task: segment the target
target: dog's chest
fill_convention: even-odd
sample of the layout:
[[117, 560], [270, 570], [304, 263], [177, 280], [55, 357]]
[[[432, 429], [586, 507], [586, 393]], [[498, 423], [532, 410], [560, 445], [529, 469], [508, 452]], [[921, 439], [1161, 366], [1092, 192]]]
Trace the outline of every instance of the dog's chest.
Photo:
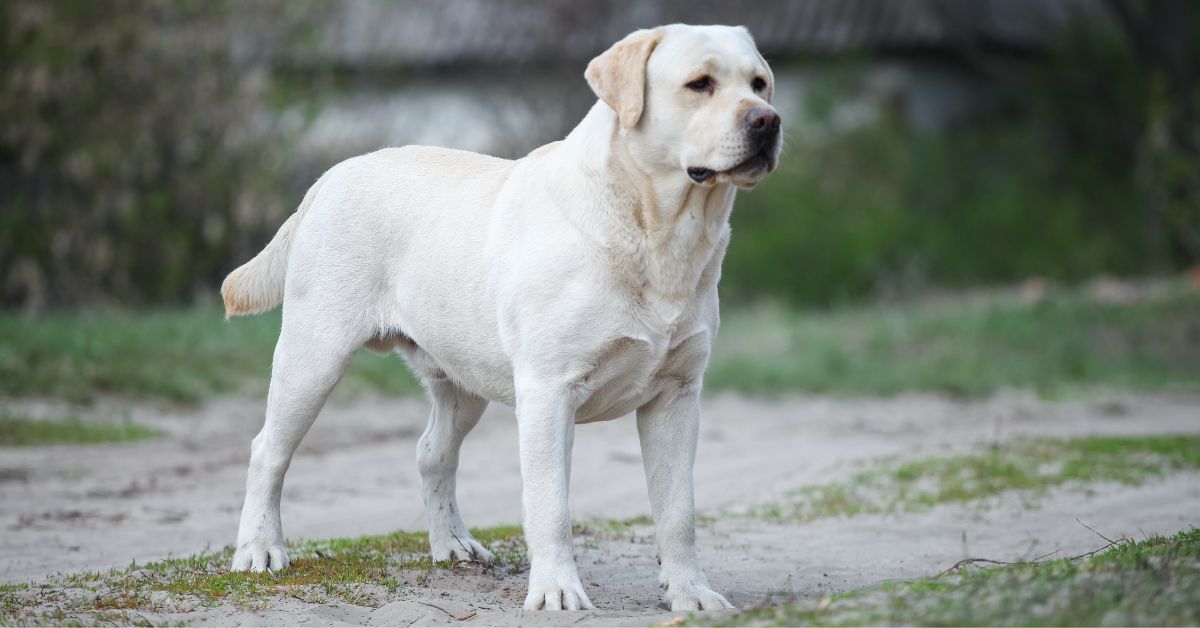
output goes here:
[[685, 335], [651, 337], [640, 339], [624, 336], [616, 338], [606, 345], [597, 355], [590, 370], [578, 382], [578, 389], [587, 396], [577, 411], [576, 418], [579, 423], [613, 419], [632, 412], [668, 388], [698, 387], [709, 350], [710, 335], [706, 329], [690, 328]]

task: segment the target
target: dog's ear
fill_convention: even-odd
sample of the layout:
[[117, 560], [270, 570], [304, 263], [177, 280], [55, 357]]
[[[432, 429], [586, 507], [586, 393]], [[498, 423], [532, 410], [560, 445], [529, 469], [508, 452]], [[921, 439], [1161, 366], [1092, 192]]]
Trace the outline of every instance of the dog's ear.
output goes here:
[[620, 126], [627, 129], [636, 126], [643, 112], [645, 85], [645, 70], [648, 59], [663, 36], [663, 28], [636, 30], [592, 60], [585, 71], [585, 78], [596, 95], [617, 112]]

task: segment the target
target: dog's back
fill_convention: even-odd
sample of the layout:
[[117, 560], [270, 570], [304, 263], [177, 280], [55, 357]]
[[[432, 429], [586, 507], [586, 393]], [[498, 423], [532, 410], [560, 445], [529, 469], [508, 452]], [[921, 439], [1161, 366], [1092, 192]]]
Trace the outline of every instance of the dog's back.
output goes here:
[[[308, 280], [306, 268], [326, 278], [345, 272], [353, 276], [336, 278], [340, 296], [345, 297], [345, 281], [360, 283], [365, 276], [385, 284], [411, 277], [428, 277], [427, 265], [469, 263], [460, 254], [448, 258], [442, 253], [459, 247], [438, 246], [446, 238], [482, 238], [486, 233], [487, 210], [512, 168], [512, 161], [464, 151], [420, 146], [385, 149], [346, 160], [328, 171], [308, 191], [295, 213], [284, 223], [270, 243], [253, 259], [231, 272], [221, 287], [227, 317], [265, 312], [282, 304], [288, 282]], [[375, 261], [364, 257], [378, 257], [382, 250], [390, 254]], [[382, 239], [386, 240], [385, 246], [366, 246]], [[405, 237], [416, 232], [421, 237]]]

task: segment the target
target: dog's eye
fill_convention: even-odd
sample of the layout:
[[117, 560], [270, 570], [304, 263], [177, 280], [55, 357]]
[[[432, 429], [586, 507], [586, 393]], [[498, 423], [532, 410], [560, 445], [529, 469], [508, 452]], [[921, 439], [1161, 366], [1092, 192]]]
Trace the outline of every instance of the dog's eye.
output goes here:
[[752, 89], [756, 92], [760, 92], [766, 88], [767, 84], [765, 80], [761, 77], [756, 77], [752, 80], [751, 85]]
[[685, 84], [685, 87], [693, 91], [702, 92], [712, 91], [714, 85], [711, 77], [707, 75]]

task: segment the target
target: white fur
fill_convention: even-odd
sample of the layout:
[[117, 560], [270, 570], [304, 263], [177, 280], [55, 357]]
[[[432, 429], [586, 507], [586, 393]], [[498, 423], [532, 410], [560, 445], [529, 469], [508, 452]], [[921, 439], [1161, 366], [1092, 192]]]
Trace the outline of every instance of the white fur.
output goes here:
[[[771, 74], [744, 28], [673, 25], [629, 36], [642, 55], [634, 68], [609, 52], [594, 61], [588, 78], [602, 98], [568, 137], [514, 161], [427, 146], [387, 149], [345, 161], [324, 174], [264, 252], [229, 276], [222, 288], [230, 314], [253, 313], [283, 303], [282, 331], [276, 348], [264, 427], [254, 440], [233, 569], [258, 571], [288, 566], [278, 509], [283, 479], [293, 454], [357, 347], [399, 352], [425, 384], [434, 407], [417, 451], [434, 559], [493, 559], [466, 529], [455, 499], [455, 475], [459, 446], [490, 400], [515, 406], [518, 420], [526, 535], [531, 563], [527, 609], [591, 608], [574, 564], [568, 498], [571, 451], [576, 424], [616, 418], [636, 410], [662, 569], [664, 596], [674, 610], [724, 608], [730, 604], [710, 588], [696, 558], [692, 477], [703, 374], [718, 325], [717, 281], [729, 233], [728, 219], [737, 186], [750, 187], [775, 166], [748, 174], [727, 171], [748, 155], [741, 124], [747, 107], [769, 107], [770, 89], [756, 93], [749, 82]], [[623, 128], [594, 72], [645, 72], [643, 109]], [[718, 86], [708, 97], [682, 87], [697, 71], [710, 73]], [[723, 171], [703, 184], [695, 184], [685, 173], [693, 165]]]

